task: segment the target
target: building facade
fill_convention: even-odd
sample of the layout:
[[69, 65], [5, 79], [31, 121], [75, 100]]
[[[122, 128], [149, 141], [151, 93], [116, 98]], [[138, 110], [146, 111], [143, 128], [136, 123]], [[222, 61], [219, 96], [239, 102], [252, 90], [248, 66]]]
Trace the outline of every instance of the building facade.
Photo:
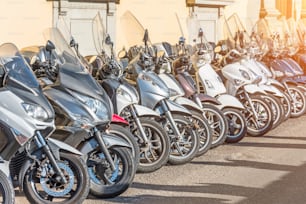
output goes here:
[[[306, 0], [153, 0], [78, 0], [4, 0], [0, 2], [0, 24], [4, 28], [0, 33], [0, 43], [8, 42], [12, 42], [16, 43], [18, 47], [23, 47], [36, 44], [44, 44], [45, 40], [42, 35], [43, 29], [47, 27], [56, 26], [60, 18], [65, 19], [65, 24], [79, 44], [81, 53], [85, 55], [96, 54], [92, 38], [92, 20], [99, 11], [107, 31], [115, 42], [116, 50], [120, 50], [124, 46], [128, 46], [121, 23], [121, 16], [129, 9], [140, 22], [144, 28], [148, 28], [152, 43], [153, 42], [167, 41], [171, 43], [177, 42], [178, 38], [183, 35], [188, 39], [190, 29], [186, 23], [186, 19], [191, 15], [196, 15], [209, 41], [216, 42], [223, 38], [223, 19], [237, 12], [238, 14], [249, 30], [259, 17], [275, 18], [280, 15], [284, 15], [288, 18], [292, 17], [296, 19], [301, 17], [306, 18]], [[180, 24], [179, 24], [176, 16], [177, 14]]]

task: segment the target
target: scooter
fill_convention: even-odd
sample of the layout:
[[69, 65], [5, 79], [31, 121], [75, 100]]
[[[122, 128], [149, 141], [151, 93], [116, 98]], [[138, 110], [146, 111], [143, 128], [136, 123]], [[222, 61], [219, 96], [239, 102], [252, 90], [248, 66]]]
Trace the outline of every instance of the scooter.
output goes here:
[[[174, 102], [169, 99], [170, 95], [170, 91], [166, 85], [154, 72], [155, 64], [152, 58], [153, 52], [151, 47], [148, 46], [149, 38], [147, 29], [146, 32], [130, 11], [124, 12], [122, 24], [125, 28], [125, 36], [131, 47], [129, 48], [128, 52], [122, 51], [119, 57], [122, 61], [128, 61], [128, 65], [126, 69], [127, 73], [126, 78], [132, 83], [136, 84], [140, 97], [140, 102], [141, 104], [158, 112], [162, 118], [160, 122], [166, 131], [171, 140], [169, 163], [174, 164], [182, 164], [190, 161], [195, 157], [198, 152], [199, 146], [199, 138], [196, 132], [194, 124], [190, 120], [191, 113], [185, 108]], [[135, 45], [135, 31], [139, 36], [143, 36], [144, 48], [141, 48]], [[140, 25], [136, 28], [131, 30], [130, 25]]]
[[263, 61], [269, 66], [274, 78], [281, 82], [285, 88], [285, 93], [290, 97], [291, 105], [291, 117], [298, 117], [304, 114], [306, 107], [305, 100], [304, 91], [297, 81], [293, 79], [294, 73], [291, 66], [294, 64], [291, 59], [281, 59], [281, 55], [284, 53], [282, 48], [279, 47], [280, 41], [281, 41], [279, 33], [272, 33], [267, 24], [265, 20], [259, 20], [257, 23], [258, 30], [259, 30], [263, 33], [262, 35], [265, 40], [262, 40], [261, 44], [266, 44], [267, 50], [268, 50], [262, 58]]
[[[54, 122], [54, 112], [52, 107], [44, 95], [40, 86], [29, 66], [15, 45], [10, 43], [7, 43], [0, 46], [1, 89], [0, 93], [1, 97], [0, 106], [1, 120], [0, 124], [1, 128], [1, 148], [0, 152], [1, 158], [1, 170], [4, 171], [6, 176], [10, 176], [14, 187], [19, 187], [24, 193], [30, 203], [50, 203], [50, 199], [54, 203], [82, 203], [88, 195], [89, 178], [87, 172], [85, 164], [86, 157], [79, 151], [69, 145], [49, 137], [55, 129]], [[11, 193], [6, 202], [12, 201], [13, 192]], [[10, 185], [10, 189], [1, 189], [4, 190], [13, 190]], [[4, 175], [0, 174], [3, 180]], [[47, 47], [51, 46], [47, 43]]]
[[[90, 193], [96, 196], [105, 198], [114, 197], [121, 194], [129, 187], [133, 180], [136, 169], [134, 161], [131, 154], [131, 148], [129, 144], [122, 139], [108, 132], [107, 129], [112, 117], [112, 105], [110, 99], [102, 88], [92, 77], [83, 66], [79, 59], [65, 40], [57, 28], [49, 28], [44, 32], [45, 38], [55, 42], [52, 47], [38, 47], [23, 49], [25, 54], [31, 54], [37, 57], [32, 65], [43, 86], [44, 93], [55, 109], [57, 130], [51, 137], [57, 138], [77, 148], [88, 157], [86, 162], [90, 179]], [[34, 53], [30, 52], [34, 49]]]
[[93, 62], [100, 60], [100, 67], [94, 67], [97, 71], [96, 78], [109, 96], [114, 106], [114, 112], [126, 119], [129, 123], [129, 128], [135, 137], [140, 149], [140, 155], [139, 153], [140, 160], [137, 171], [142, 172], [151, 172], [160, 168], [168, 162], [170, 151], [170, 142], [169, 137], [161, 125], [153, 119], [160, 119], [160, 115], [151, 109], [144, 106], [139, 105], [139, 96], [136, 89], [124, 80], [124, 70], [114, 56], [113, 47], [113, 42], [111, 42], [110, 36], [106, 34], [100, 15], [98, 13], [93, 21], [93, 35], [98, 54]]
[[[280, 90], [269, 83], [266, 76], [263, 72], [259, 64], [258, 64], [253, 56], [256, 49], [254, 41], [251, 41], [251, 39], [247, 33], [237, 14], [232, 14], [225, 22], [225, 28], [228, 33], [228, 38], [235, 42], [233, 47], [241, 52], [241, 56], [240, 64], [249, 70], [249, 74], [251, 78], [256, 78], [254, 77], [259, 76], [262, 78], [258, 84], [259, 88], [270, 94], [261, 96], [268, 102], [271, 107], [273, 115], [273, 124], [272, 128], [276, 127], [284, 120], [285, 116], [285, 111], [283, 107], [283, 102], [287, 102], [287, 107], [288, 101], [285, 95]], [[289, 117], [289, 111], [287, 108], [286, 112]]]
[[[191, 100], [193, 102], [187, 101], [187, 103], [191, 104], [196, 103], [192, 106], [198, 105], [200, 109], [201, 107], [202, 114], [208, 123], [211, 129], [212, 141], [211, 148], [216, 147], [224, 143], [227, 137], [228, 128], [228, 124], [226, 119], [224, 115], [215, 105], [221, 104], [216, 99], [207, 95], [200, 93], [198, 94], [195, 82], [188, 72], [190, 63], [189, 64], [189, 59], [185, 55], [181, 56], [174, 56], [172, 52], [171, 45], [165, 42], [154, 44], [155, 50], [164, 52], [164, 54], [156, 65], [155, 70], [158, 74], [172, 91], [175, 98], [181, 97], [185, 97]], [[173, 77], [174, 74], [175, 80]]]
[[192, 122], [197, 124], [197, 132], [200, 138], [200, 147], [197, 156], [200, 156], [204, 154], [211, 148], [212, 140], [212, 135], [210, 126], [204, 116], [204, 113], [201, 107], [192, 100], [184, 97], [185, 93], [180, 85], [177, 81], [170, 73], [164, 72], [161, 70], [172, 70], [169, 60], [165, 60], [165, 55], [166, 53], [162, 46], [158, 46], [161, 44], [154, 44], [153, 46], [157, 53], [155, 59], [155, 66], [154, 71], [158, 76], [167, 86], [170, 91], [170, 100], [171, 100], [184, 107], [189, 110], [192, 114]]

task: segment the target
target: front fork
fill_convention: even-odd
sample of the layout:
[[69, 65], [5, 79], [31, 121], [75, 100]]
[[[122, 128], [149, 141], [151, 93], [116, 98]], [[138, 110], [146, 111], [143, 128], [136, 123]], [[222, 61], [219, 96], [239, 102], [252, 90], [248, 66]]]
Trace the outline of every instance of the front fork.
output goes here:
[[254, 107], [253, 104], [253, 103], [249, 95], [245, 90], [244, 93], [243, 91], [244, 96], [250, 105], [251, 109], [251, 112], [252, 110], [254, 117], [255, 115], [256, 120], [258, 120], [258, 116], [257, 112], [256, 112]]
[[180, 141], [182, 138], [182, 137], [179, 130], [178, 129], [174, 120], [171, 113], [168, 108], [165, 102], [166, 101], [161, 101], [161, 105], [163, 109], [166, 116], [166, 117], [170, 123], [171, 126], [173, 131], [174, 131], [175, 134], [178, 138]]
[[67, 181], [63, 173], [59, 167], [53, 154], [51, 151], [50, 147], [47, 144], [45, 139], [38, 130], [37, 133], [35, 137], [34, 136], [36, 144], [39, 148], [43, 148], [44, 152], [46, 153], [47, 157], [49, 160], [52, 166], [56, 173], [60, 176], [61, 182], [66, 184], [67, 182]]
[[93, 130], [94, 132], [95, 139], [96, 139], [98, 144], [99, 144], [100, 149], [105, 156], [110, 165], [110, 166], [113, 172], [114, 170], [115, 172], [116, 167], [114, 162], [111, 156], [103, 139], [102, 136], [101, 132], [95, 127]]
[[145, 145], [148, 145], [149, 141], [146, 134], [140, 121], [138, 115], [137, 117], [136, 111], [133, 105], [130, 106], [131, 113], [135, 123], [136, 123], [136, 125], [139, 131], [143, 141], [144, 141]]

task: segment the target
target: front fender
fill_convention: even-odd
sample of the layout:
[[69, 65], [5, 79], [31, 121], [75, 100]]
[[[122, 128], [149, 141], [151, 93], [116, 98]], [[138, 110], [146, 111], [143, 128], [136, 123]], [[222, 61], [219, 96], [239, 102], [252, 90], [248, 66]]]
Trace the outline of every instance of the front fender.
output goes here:
[[[189, 111], [184, 107], [178, 104], [177, 103], [170, 100], [164, 100], [165, 103], [169, 111], [173, 113], [176, 113], [189, 116], [192, 115], [190, 111]], [[162, 107], [161, 106], [157, 106], [155, 110], [159, 113], [160, 113], [160, 115], [164, 114], [164, 111]]]
[[263, 94], [267, 94], [263, 89], [256, 84], [250, 84], [246, 85], [243, 87], [246, 92], [250, 94], [260, 93]]
[[[102, 137], [104, 142], [105, 142], [107, 148], [114, 146], [126, 147], [131, 148], [131, 147], [126, 141], [119, 137], [115, 135], [102, 133]], [[95, 138], [92, 138], [86, 142], [82, 147], [80, 150], [82, 153], [87, 155], [89, 153], [93, 151], [98, 148], [99, 145]]]
[[221, 103], [215, 98], [211, 96], [201, 93], [197, 94], [196, 93], [196, 97], [197, 97], [199, 98], [201, 102], [205, 102], [210, 103], [217, 105], [221, 105]]
[[52, 138], [48, 138], [47, 143], [51, 149], [53, 154], [55, 155], [58, 160], [59, 158], [59, 154], [60, 150], [65, 150], [63, 151], [69, 152], [80, 156], [84, 156], [83, 155], [80, 151], [75, 148], [71, 146], [70, 145], [58, 140]]
[[241, 110], [245, 109], [245, 108], [239, 100], [235, 97], [231, 95], [227, 94], [224, 94], [217, 96], [217, 100], [222, 104], [217, 106], [221, 111], [224, 108], [230, 107], [235, 108], [241, 109]]
[[196, 110], [202, 112], [202, 109], [193, 101], [187, 98], [181, 97], [177, 97], [179, 98], [176, 98], [175, 102], [183, 106], [188, 109], [191, 109]]
[[262, 84], [258, 86], [263, 89], [265, 92], [270, 93], [277, 97], [283, 97], [283, 95], [277, 88], [273, 86], [269, 86], [264, 84]]
[[158, 118], [161, 116], [158, 113], [151, 109], [141, 105], [135, 104], [134, 107], [136, 111], [138, 117], [142, 117], [145, 116]]

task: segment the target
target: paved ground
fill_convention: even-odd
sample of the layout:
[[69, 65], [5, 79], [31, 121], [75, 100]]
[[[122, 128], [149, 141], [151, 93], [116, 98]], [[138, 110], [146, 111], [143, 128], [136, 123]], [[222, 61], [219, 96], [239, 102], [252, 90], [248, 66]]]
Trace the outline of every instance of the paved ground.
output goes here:
[[[173, 203], [177, 204], [192, 203], [205, 203], [209, 204], [220, 203], [255, 204], [293, 204], [306, 203], [306, 195], [305, 191], [306, 181], [306, 116], [296, 119], [290, 119], [265, 135], [264, 137], [256, 138], [249, 137], [245, 138], [238, 144], [224, 145], [210, 151], [205, 155], [195, 159], [189, 164], [178, 166], [166, 166], [156, 172], [148, 174], [137, 174], [133, 184], [122, 196], [113, 199], [103, 200], [91, 198], [86, 199], [85, 204], [92, 204], [105, 203], [109, 204], [124, 203]], [[16, 200], [18, 204], [25, 204], [27, 203], [22, 195], [18, 195]]]

